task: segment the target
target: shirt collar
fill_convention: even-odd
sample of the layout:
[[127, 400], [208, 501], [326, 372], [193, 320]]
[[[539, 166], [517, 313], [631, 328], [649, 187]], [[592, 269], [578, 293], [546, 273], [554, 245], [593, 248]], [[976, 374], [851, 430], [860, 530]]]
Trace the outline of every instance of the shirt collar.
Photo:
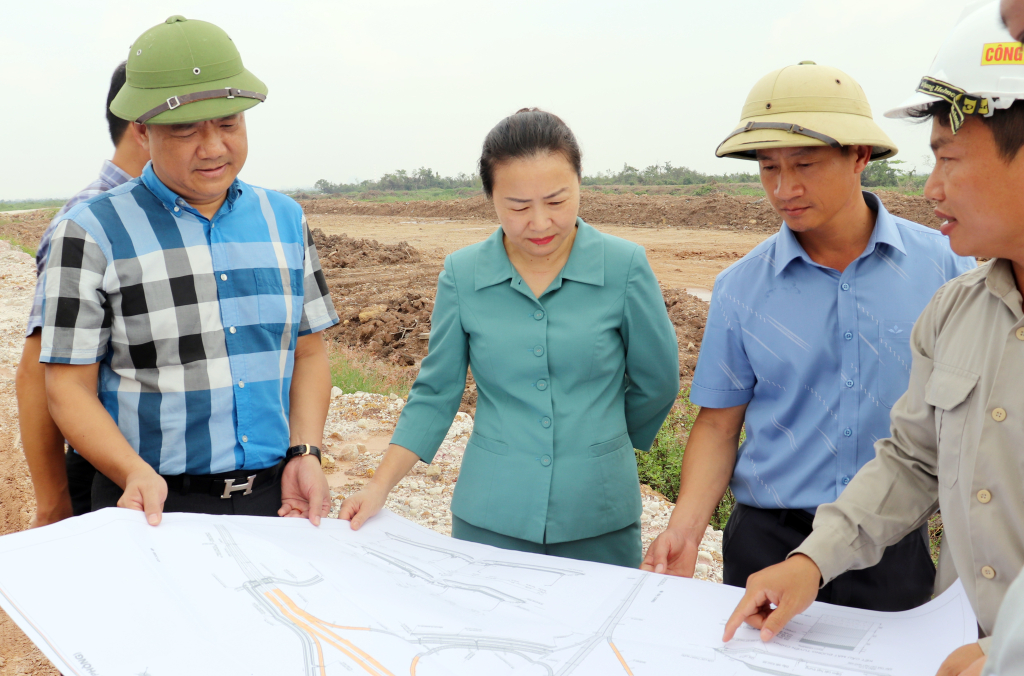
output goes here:
[[[158, 177], [152, 167], [151, 161], [146, 164], [140, 177], [142, 183], [161, 201], [168, 210], [173, 211], [175, 207], [179, 207], [197, 215], [201, 214], [177, 194], [170, 190]], [[242, 182], [236, 177], [227, 192], [227, 198], [218, 212], [225, 209], [229, 210], [233, 208], [234, 203], [243, 191]]]
[[[559, 275], [548, 289], [550, 291], [560, 288], [564, 279], [600, 286], [604, 286], [604, 243], [600, 232], [577, 217], [577, 231], [568, 260]], [[503, 230], [500, 226], [494, 233], [483, 242], [476, 262], [475, 275], [475, 289], [477, 290], [510, 280], [514, 280], [518, 275], [508, 258], [503, 241]]]
[[1022, 307], [1022, 295], [1015, 281], [1011, 262], [1006, 259], [995, 259], [989, 264], [989, 268], [983, 277], [988, 291], [1001, 300], [1010, 308], [1018, 319], [1024, 314]]
[[132, 177], [119, 167], [109, 160], [104, 160], [99, 175], [99, 180], [109, 190], [132, 180]]
[[[879, 244], [884, 244], [892, 247], [905, 255], [906, 251], [899, 229], [893, 217], [886, 209], [879, 198], [871, 192], [863, 191], [863, 195], [867, 204], [876, 214], [875, 226], [868, 243], [864, 251], [859, 258], [872, 254]], [[780, 275], [790, 262], [800, 257], [809, 264], [815, 264], [800, 244], [795, 235], [784, 221], [777, 238], [775, 257], [775, 272], [776, 276]]]

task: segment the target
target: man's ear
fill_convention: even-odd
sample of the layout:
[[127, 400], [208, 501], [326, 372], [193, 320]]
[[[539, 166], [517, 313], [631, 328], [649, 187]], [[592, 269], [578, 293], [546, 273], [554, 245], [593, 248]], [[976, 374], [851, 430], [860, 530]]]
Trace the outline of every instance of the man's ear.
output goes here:
[[129, 126], [134, 139], [145, 151], [150, 152], [150, 140], [148, 132], [148, 128], [145, 124], [141, 124], [136, 122], [131, 122]]
[[873, 146], [862, 145], [852, 147], [852, 151], [856, 157], [855, 168], [854, 166], [855, 173], [859, 174], [864, 171], [867, 165], [871, 160], [873, 150]]

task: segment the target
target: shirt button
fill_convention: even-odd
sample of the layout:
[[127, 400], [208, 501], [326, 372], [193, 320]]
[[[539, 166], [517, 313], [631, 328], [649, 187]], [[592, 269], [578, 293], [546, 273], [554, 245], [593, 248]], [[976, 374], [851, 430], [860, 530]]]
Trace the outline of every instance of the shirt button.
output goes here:
[[988, 566], [981, 567], [981, 573], [986, 579], [991, 580], [996, 576], [996, 571], [992, 567]]
[[844, 334], [844, 338], [849, 341], [850, 340], [852, 340], [853, 336], [852, 332], [847, 332]]
[[540, 345], [536, 345], [538, 346], [535, 346], [534, 351], [535, 356], [539, 357], [543, 356], [544, 352], [544, 347]]
[[545, 417], [540, 420], [542, 427], [547, 428], [551, 427], [551, 419], [547, 417]]
[[226, 281], [227, 279], [227, 275], [222, 273], [220, 276], [220, 278], [222, 281]]
[[536, 385], [537, 389], [543, 391], [547, 389], [548, 385], [547, 381], [542, 379], [542, 380], [537, 381]]
[[852, 432], [853, 433], [851, 428], [845, 428], [843, 432], [844, 436], [848, 437], [852, 436]]
[[852, 380], [847, 380], [845, 383], [846, 387], [851, 388], [854, 386], [854, 381]]
[[248, 438], [247, 435], [243, 435], [242, 437], [242, 441], [243, 443], [247, 443], [248, 442]]
[[848, 485], [850, 482], [850, 478], [848, 477], [843, 477], [842, 481], [843, 485]]
[[245, 387], [245, 385], [244, 381], [239, 381], [238, 385], [240, 389]]
[[539, 321], [543, 319], [545, 315], [544, 311], [540, 310], [537, 310], [533, 315], [534, 319]]
[[232, 326], [229, 330], [231, 334], [235, 334], [236, 332], [236, 327]]
[[997, 422], [1001, 422], [1005, 420], [1007, 416], [1007, 412], [1002, 408], [995, 408], [992, 412], [992, 418]]
[[1022, 327], [1017, 329], [1015, 334], [1018, 339], [1019, 340], [1024, 341], [1024, 327]]
[[849, 291], [850, 287], [851, 286], [847, 283], [843, 283], [841, 287], [843, 291]]
[[987, 504], [991, 501], [992, 497], [991, 492], [986, 489], [981, 489], [977, 494], [977, 498], [979, 502], [983, 504]]
[[547, 455], [544, 455], [540, 460], [541, 464], [546, 467], [550, 465], [551, 463], [551, 457]]
[[178, 212], [180, 211], [180, 208], [176, 206], [175, 206], [173, 210], [173, 211]]

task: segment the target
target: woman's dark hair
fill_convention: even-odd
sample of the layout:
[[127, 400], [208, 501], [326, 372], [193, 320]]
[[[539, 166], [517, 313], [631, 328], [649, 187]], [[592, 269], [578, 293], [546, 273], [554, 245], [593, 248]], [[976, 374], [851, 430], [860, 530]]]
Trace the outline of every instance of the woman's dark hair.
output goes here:
[[484, 141], [479, 167], [484, 192], [488, 197], [492, 196], [495, 166], [513, 159], [531, 157], [540, 153], [561, 153], [575, 171], [578, 177], [582, 178], [582, 154], [575, 136], [566, 124], [556, 115], [534, 108], [523, 108], [500, 122], [490, 131]]
[[110, 111], [110, 104], [119, 92], [126, 82], [126, 61], [122, 61], [115, 69], [111, 78], [110, 86], [107, 97], [106, 116], [111, 139], [115, 147], [119, 144], [128, 126], [128, 121], [118, 117]]
[[[992, 116], [988, 117], [980, 116], [979, 118], [992, 132], [1001, 157], [1008, 163], [1012, 162], [1024, 144], [1024, 101], [1017, 100], [1008, 108], [995, 110]], [[951, 106], [948, 102], [940, 100], [919, 108], [909, 111], [910, 117], [925, 120], [935, 117], [941, 126], [950, 127], [950, 118]]]

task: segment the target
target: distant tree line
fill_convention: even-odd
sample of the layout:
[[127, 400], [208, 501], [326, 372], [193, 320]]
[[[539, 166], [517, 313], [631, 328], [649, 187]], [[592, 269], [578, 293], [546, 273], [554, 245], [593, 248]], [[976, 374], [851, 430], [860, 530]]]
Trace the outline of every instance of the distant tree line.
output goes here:
[[[610, 170], [583, 177], [582, 184], [587, 185], [631, 185], [644, 186], [667, 185], [696, 185], [716, 183], [760, 183], [759, 173], [708, 174], [683, 166], [677, 167], [667, 162], [648, 166], [642, 170], [624, 163], [622, 170], [614, 173]], [[366, 180], [356, 183], [332, 183], [322, 178], [315, 183], [315, 189], [326, 194], [351, 193], [371, 191], [410, 191], [432, 189], [456, 189], [460, 188], [483, 189], [479, 175], [460, 173], [453, 177], [444, 177], [430, 168], [422, 167], [412, 172], [402, 169], [383, 175], [378, 181]], [[922, 186], [926, 176], [918, 175], [915, 170], [906, 170], [899, 166], [903, 160], [885, 160], [871, 162], [862, 174], [862, 184], [866, 187]]]
[[366, 180], [356, 183], [332, 183], [324, 179], [318, 180], [314, 186], [316, 190], [327, 194], [364, 192], [372, 190], [381, 191], [409, 191], [429, 189], [482, 188], [482, 184], [478, 175], [474, 174], [470, 175], [461, 172], [453, 177], [444, 177], [430, 168], [422, 167], [411, 173], [403, 169], [384, 174], [378, 181]]

